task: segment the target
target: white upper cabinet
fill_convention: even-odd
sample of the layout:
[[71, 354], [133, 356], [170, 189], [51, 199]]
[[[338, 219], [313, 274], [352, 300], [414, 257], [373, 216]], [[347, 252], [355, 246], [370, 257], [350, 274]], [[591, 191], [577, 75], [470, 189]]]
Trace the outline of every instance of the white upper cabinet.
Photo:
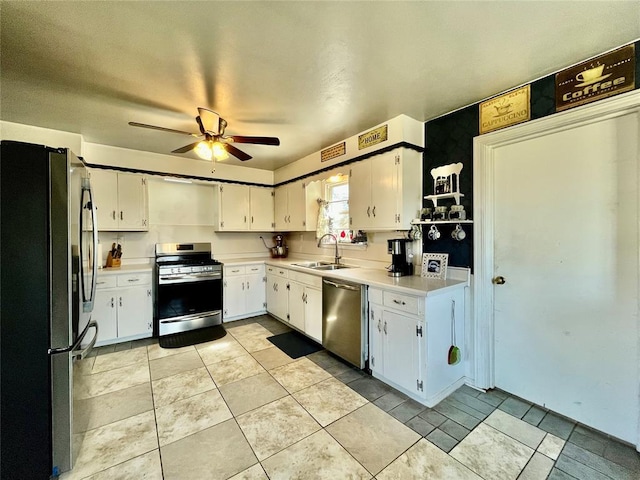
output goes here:
[[225, 184], [215, 186], [215, 214], [214, 224], [217, 231], [273, 231], [273, 221], [274, 209], [273, 188], [251, 187], [244, 185]]
[[148, 199], [147, 182], [144, 176], [99, 169], [92, 169], [91, 174], [91, 180], [97, 212], [98, 229], [116, 231], [148, 231]]
[[275, 189], [275, 231], [312, 231], [316, 229], [318, 212], [318, 199], [321, 195], [321, 181], [309, 182], [297, 181], [284, 185], [280, 186]]
[[422, 204], [422, 160], [420, 152], [400, 148], [389, 152], [383, 153], [350, 165], [349, 192], [349, 211], [351, 228], [371, 231], [408, 229], [412, 219], [417, 218]]
[[274, 227], [274, 190], [271, 188], [255, 187], [249, 187], [250, 209], [250, 218], [249, 229], [255, 231], [266, 232], [273, 231]]

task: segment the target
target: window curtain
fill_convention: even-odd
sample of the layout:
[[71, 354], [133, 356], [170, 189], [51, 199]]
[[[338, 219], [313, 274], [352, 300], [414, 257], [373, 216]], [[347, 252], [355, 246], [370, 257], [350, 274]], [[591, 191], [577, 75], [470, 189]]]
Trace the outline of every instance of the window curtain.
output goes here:
[[319, 208], [318, 213], [317, 225], [316, 234], [316, 239], [320, 239], [324, 234], [330, 233], [330, 226], [331, 220], [329, 215], [328, 206], [328, 202], [322, 199], [318, 199]]

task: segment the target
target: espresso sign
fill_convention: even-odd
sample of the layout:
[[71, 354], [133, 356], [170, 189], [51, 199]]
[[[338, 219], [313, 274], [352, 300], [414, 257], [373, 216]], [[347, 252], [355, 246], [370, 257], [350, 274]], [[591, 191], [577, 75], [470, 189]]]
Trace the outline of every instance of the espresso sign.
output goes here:
[[321, 162], [324, 162], [340, 156], [345, 155], [346, 149], [345, 142], [329, 147], [321, 151]]
[[388, 125], [384, 125], [365, 133], [358, 136], [358, 149], [361, 150], [383, 142], [388, 139]]
[[560, 111], [631, 90], [635, 88], [635, 45], [631, 44], [556, 74], [556, 111]]
[[487, 133], [502, 128], [530, 120], [530, 84], [486, 101], [480, 104], [480, 134]]

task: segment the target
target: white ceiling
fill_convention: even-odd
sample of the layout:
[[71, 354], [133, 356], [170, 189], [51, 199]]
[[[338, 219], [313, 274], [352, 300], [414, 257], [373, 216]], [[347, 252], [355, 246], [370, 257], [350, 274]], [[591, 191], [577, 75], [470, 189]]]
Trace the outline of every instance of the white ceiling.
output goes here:
[[[422, 121], [431, 119], [640, 37], [640, 2], [504, 2], [270, 2], [222, 2], [218, 1], [122, 2], [30, 2], [1, 0], [1, 120], [81, 133], [88, 142], [166, 153], [193, 141], [190, 137], [127, 126], [132, 121], [197, 132], [195, 120], [198, 105], [215, 110], [228, 121], [227, 134], [277, 136], [282, 140], [280, 147], [245, 145], [239, 147], [255, 157], [244, 164], [232, 158], [226, 162], [270, 170], [296, 160], [402, 113]], [[192, 153], [183, 156], [187, 162], [196, 157]]]

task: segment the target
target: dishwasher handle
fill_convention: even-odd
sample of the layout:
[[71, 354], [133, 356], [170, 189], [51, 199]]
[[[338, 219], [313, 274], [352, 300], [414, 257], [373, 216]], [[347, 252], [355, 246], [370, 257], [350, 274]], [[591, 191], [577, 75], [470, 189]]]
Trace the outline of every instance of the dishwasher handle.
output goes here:
[[333, 286], [337, 288], [353, 291], [359, 291], [361, 287], [358, 287], [346, 284], [338, 283], [333, 282], [325, 279], [323, 279], [323, 283]]

